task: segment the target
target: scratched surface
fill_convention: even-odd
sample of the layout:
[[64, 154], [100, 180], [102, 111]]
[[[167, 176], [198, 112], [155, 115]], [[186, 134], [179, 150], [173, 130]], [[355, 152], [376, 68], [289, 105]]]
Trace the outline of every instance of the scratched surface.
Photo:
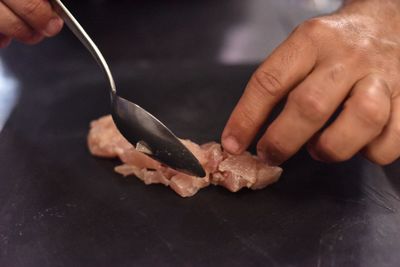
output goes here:
[[[92, 158], [87, 151], [85, 138], [90, 120], [109, 112], [104, 78], [86, 53], [66, 31], [61, 37], [30, 49], [17, 45], [0, 54], [8, 79], [14, 79], [20, 93], [19, 99], [0, 136], [0, 266], [287, 266], [398, 266], [400, 259], [400, 162], [383, 169], [357, 157], [345, 164], [329, 165], [313, 162], [304, 151], [285, 164], [281, 181], [265, 190], [231, 193], [221, 188], [209, 187], [190, 199], [184, 199], [162, 186], [145, 186], [135, 178], [123, 178], [113, 172], [116, 161]], [[179, 135], [200, 142], [218, 139], [230, 111], [239, 97], [261, 54], [271, 50], [298, 21], [316, 12], [304, 7], [295, 12], [287, 6], [274, 5], [274, 1], [263, 1], [276, 9], [265, 9], [271, 20], [265, 29], [272, 38], [263, 44], [264, 37], [254, 40], [260, 44], [256, 52], [247, 54], [249, 47], [244, 44], [230, 46], [222, 36], [244, 19], [242, 1], [186, 1], [153, 1], [151, 6], [138, 0], [133, 24], [125, 24], [132, 15], [126, 12], [132, 1], [118, 1], [118, 5], [89, 3], [77, 11], [84, 13], [94, 7], [101, 20], [86, 17], [85, 21], [110, 59], [121, 94], [139, 103], [159, 117]], [[106, 10], [116, 16], [121, 29], [111, 33]], [[248, 22], [261, 31], [264, 20], [260, 18]], [[226, 34], [233, 43], [238, 36]], [[116, 49], [116, 39], [124, 49]], [[122, 34], [129, 29], [133, 36]], [[135, 44], [136, 37], [144, 42]], [[193, 36], [193, 28], [199, 36]]]

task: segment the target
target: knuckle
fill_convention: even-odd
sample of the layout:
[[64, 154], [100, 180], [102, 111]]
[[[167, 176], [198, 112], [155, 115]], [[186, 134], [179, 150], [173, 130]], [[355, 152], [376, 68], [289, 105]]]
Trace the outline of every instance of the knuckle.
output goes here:
[[262, 96], [273, 96], [275, 97], [281, 94], [283, 90], [282, 82], [280, 80], [280, 76], [277, 71], [276, 71], [257, 70], [254, 74], [253, 79], [255, 83], [255, 88], [257, 88]]
[[330, 67], [330, 68], [328, 72], [328, 76], [330, 80], [334, 83], [338, 83], [341, 82], [343, 77], [346, 72], [346, 67], [344, 64], [340, 63], [337, 63]]
[[360, 51], [371, 51], [375, 46], [376, 48], [376, 40], [374, 38], [368, 37], [362, 37], [364, 38], [360, 38], [356, 44], [356, 46], [355, 48]]
[[390, 96], [391, 94], [389, 87], [386, 81], [377, 75], [376, 74], [374, 75], [370, 75], [369, 78], [369, 82], [374, 89], [376, 91], [385, 93], [385, 95]]
[[246, 105], [245, 104], [242, 108], [242, 109], [239, 114], [239, 116], [237, 120], [237, 126], [241, 129], [245, 130], [249, 129], [253, 129], [256, 127], [258, 127], [255, 119], [252, 112], [251, 113], [251, 108]]
[[26, 1], [25, 4], [24, 4], [21, 12], [26, 16], [31, 16], [37, 13], [37, 12], [42, 6], [44, 2], [45, 1], [30, 0], [32, 1]]
[[28, 40], [32, 37], [32, 33], [27, 29], [23, 23], [19, 22], [16, 22], [11, 25], [10, 30], [12, 36], [17, 38], [23, 40], [23, 41]]
[[320, 33], [322, 29], [323, 30], [326, 29], [329, 24], [327, 22], [325, 18], [320, 17], [316, 18], [309, 19], [305, 21], [298, 26], [295, 31], [305, 35], [312, 38]]
[[388, 119], [389, 113], [386, 108], [382, 106], [382, 102], [377, 99], [379, 98], [367, 92], [359, 96], [356, 102], [356, 107], [357, 111], [356, 114], [360, 120], [366, 124], [375, 128], [382, 128], [386, 123]]
[[285, 68], [289, 67], [300, 58], [301, 52], [304, 48], [303, 49], [304, 42], [303, 44], [302, 40], [295, 39], [291, 38], [293, 39], [289, 39], [285, 42], [285, 46], [286, 48], [280, 55], [280, 64], [281, 68]]
[[289, 95], [288, 101], [294, 104], [299, 114], [305, 119], [310, 120], [314, 122], [318, 122], [326, 120], [329, 115], [329, 111], [327, 107], [321, 97], [317, 90], [311, 88], [306, 91], [299, 90], [295, 91]]
[[292, 151], [287, 143], [283, 144], [280, 134], [277, 133], [270, 129], [269, 129], [266, 134], [264, 138], [262, 140], [259, 145], [259, 148], [263, 148], [271, 154], [275, 155], [277, 158], [286, 157], [292, 153]]
[[348, 45], [345, 49], [347, 57], [348, 57], [347, 60], [352, 67], [355, 69], [353, 70], [358, 70], [360, 64], [370, 64], [372, 63], [371, 59], [374, 57], [371, 57], [371, 51], [375, 51], [376, 49], [372, 49], [373, 45], [372, 40], [367, 40], [369, 39], [365, 38], [359, 41]]

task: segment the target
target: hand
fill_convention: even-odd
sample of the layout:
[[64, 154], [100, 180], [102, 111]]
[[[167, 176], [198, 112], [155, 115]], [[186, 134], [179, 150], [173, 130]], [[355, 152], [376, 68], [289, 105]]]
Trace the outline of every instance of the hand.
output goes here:
[[[240, 153], [245, 150], [267, 118], [272, 108], [282, 99], [287, 96], [287, 101], [283, 110], [269, 126], [257, 146], [258, 155], [270, 164], [279, 165], [291, 157], [307, 142], [310, 154], [317, 160], [331, 162], [346, 161], [360, 151], [370, 160], [382, 165], [390, 163], [400, 157], [400, 0], [354, 0], [345, 2], [344, 6], [334, 14], [309, 20], [300, 25], [266, 60], [252, 76], [243, 95], [234, 110], [222, 135], [222, 142], [225, 149], [232, 153]], [[340, 113], [336, 120], [322, 130], [328, 120], [339, 107]]]
[[43, 37], [48, 37], [56, 35], [61, 29], [63, 25], [63, 22], [52, 9], [50, 3], [46, 0], [0, 0], [0, 48], [3, 48], [9, 45], [12, 39], [16, 39], [27, 44], [36, 44], [45, 38]]

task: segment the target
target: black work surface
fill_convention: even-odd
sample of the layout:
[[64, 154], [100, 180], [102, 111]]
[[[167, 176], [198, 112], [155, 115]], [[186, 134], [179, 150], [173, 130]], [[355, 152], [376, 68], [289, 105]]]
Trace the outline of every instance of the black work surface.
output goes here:
[[[0, 194], [1, 211], [0, 224], [1, 266], [114, 266], [143, 265], [187, 266], [218, 265], [241, 266], [273, 265], [336, 266], [395, 266], [400, 255], [396, 253], [400, 247], [399, 222], [399, 187], [395, 185], [399, 165], [387, 171], [359, 159], [338, 165], [324, 165], [313, 162], [303, 153], [287, 163], [281, 182], [264, 190], [254, 192], [249, 190], [234, 194], [220, 188], [210, 187], [187, 199], [178, 197], [174, 192], [162, 186], [146, 186], [134, 178], [123, 178], [113, 172], [113, 167], [117, 162], [93, 158], [88, 152], [85, 141], [89, 121], [108, 112], [108, 97], [102, 91], [104, 84], [100, 81], [77, 82], [78, 74], [73, 71], [64, 73], [72, 78], [61, 82], [44, 78], [40, 84], [41, 89], [27, 90], [0, 137], [0, 171], [2, 175]], [[125, 65], [115, 69], [119, 75], [121, 93], [151, 110], [180, 135], [197, 141], [218, 140], [224, 122], [241, 91], [244, 82], [253, 69], [252, 67], [227, 67], [192, 65], [176, 66], [173, 70], [164, 65], [136, 66]]]
[[[285, 164], [281, 181], [261, 191], [244, 190], [235, 194], [213, 186], [202, 190], [192, 198], [181, 198], [168, 188], [156, 185], [146, 186], [135, 178], [123, 178], [112, 171], [118, 162], [93, 158], [85, 147], [89, 121], [110, 112], [104, 78], [86, 53], [68, 33], [31, 50], [16, 45], [3, 55], [8, 71], [18, 80], [21, 96], [0, 137], [0, 266], [294, 266], [398, 266], [400, 261], [400, 163], [382, 169], [358, 157], [344, 164], [326, 165], [312, 161], [304, 151]], [[107, 55], [111, 55], [111, 62], [120, 93], [151, 111], [179, 135], [199, 142], [218, 140], [224, 124], [256, 65], [226, 66], [202, 59], [203, 55], [210, 55], [215, 49], [207, 43], [177, 51], [164, 51], [162, 63], [132, 55], [124, 59], [117, 58], [125, 54], [111, 41], [123, 34], [115, 34], [109, 39], [105, 36], [97, 36]], [[197, 13], [186, 5], [181, 9], [172, 4], [170, 16], [176, 13], [186, 17], [185, 23], [190, 23], [191, 11]], [[148, 29], [164, 29], [159, 20], [146, 17]], [[189, 36], [181, 32], [165, 45], [174, 50], [173, 41], [186, 43], [179, 38]], [[185, 53], [200, 57], [184, 61]], [[208, 6], [216, 7], [215, 1], [206, 1]], [[95, 28], [102, 26], [101, 22], [93, 22]], [[238, 3], [241, 1], [221, 1], [220, 3]], [[135, 50], [146, 51], [146, 45]], [[218, 26], [208, 32], [218, 31]], [[219, 16], [210, 20], [220, 21]]]

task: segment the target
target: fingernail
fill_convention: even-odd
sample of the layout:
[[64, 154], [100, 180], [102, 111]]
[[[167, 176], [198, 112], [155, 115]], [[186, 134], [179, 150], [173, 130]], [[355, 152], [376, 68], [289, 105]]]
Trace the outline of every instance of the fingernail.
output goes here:
[[48, 37], [52, 36], [56, 34], [61, 30], [63, 23], [62, 19], [57, 17], [52, 19], [48, 22], [48, 23], [44, 31], [44, 35], [45, 35]]
[[240, 145], [236, 138], [233, 136], [229, 136], [224, 138], [223, 137], [222, 144], [224, 148], [224, 149], [231, 153], [235, 154], [239, 152], [240, 150]]

